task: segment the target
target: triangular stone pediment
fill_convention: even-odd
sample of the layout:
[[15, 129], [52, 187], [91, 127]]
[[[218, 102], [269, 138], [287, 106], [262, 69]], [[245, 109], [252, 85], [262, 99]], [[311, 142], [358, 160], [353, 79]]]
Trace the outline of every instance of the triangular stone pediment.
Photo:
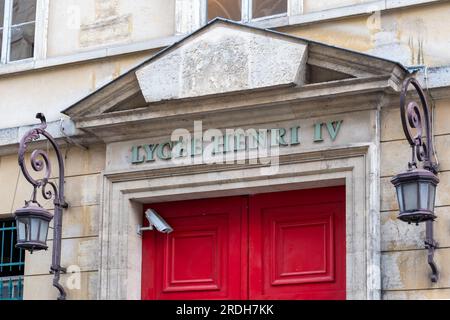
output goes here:
[[[176, 103], [198, 99], [212, 99], [223, 96], [229, 96], [242, 94], [253, 95], [265, 90], [282, 90], [293, 89], [288, 93], [297, 99], [304, 99], [326, 98], [343, 93], [347, 90], [367, 90], [366, 82], [378, 86], [378, 77], [387, 87], [399, 84], [406, 71], [400, 64], [383, 59], [264, 29], [260, 29], [221, 19], [216, 19], [178, 42], [168, 47], [118, 78], [63, 111], [67, 115], [76, 121], [104, 117], [111, 117], [117, 113], [130, 112], [134, 110], [160, 110], [162, 104]], [[332, 86], [334, 90], [327, 90], [325, 86]], [[298, 90], [302, 91], [304, 95], [296, 95]]]
[[287, 39], [275, 34], [262, 34], [251, 29], [238, 28], [234, 25], [224, 24], [215, 24], [205, 32], [201, 33], [190, 39], [136, 72], [137, 78], [145, 100], [150, 103], [165, 100], [190, 98], [239, 91], [281, 86], [302, 85], [305, 81], [307, 53], [307, 43]]

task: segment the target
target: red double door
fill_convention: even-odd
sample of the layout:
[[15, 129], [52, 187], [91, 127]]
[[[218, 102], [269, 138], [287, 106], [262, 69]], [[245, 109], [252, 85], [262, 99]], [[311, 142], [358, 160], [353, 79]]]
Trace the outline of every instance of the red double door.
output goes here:
[[256, 300], [265, 299], [346, 299], [345, 255], [345, 187], [326, 188], [244, 196], [153, 204], [146, 207], [154, 209], [173, 227], [174, 232], [167, 235], [155, 231], [145, 232], [143, 238], [142, 299], [231, 299], [235, 300], [246, 299]]

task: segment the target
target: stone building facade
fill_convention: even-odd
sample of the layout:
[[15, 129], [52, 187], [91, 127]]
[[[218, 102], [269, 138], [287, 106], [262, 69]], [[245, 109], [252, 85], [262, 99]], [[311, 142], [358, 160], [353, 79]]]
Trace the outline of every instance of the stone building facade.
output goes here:
[[[0, 226], [4, 235], [12, 234], [4, 224], [31, 194], [32, 188], [23, 177], [17, 163], [18, 144], [24, 133], [37, 124], [36, 112], [46, 113], [49, 132], [59, 141], [64, 155], [66, 200], [70, 204], [63, 217], [62, 264], [74, 272], [61, 276], [69, 299], [135, 299], [164, 297], [160, 292], [207, 291], [209, 287], [193, 288], [195, 279], [185, 287], [168, 279], [158, 293], [147, 288], [159, 288], [157, 258], [148, 255], [158, 243], [156, 231], [137, 233], [137, 226], [145, 221], [144, 209], [170, 202], [264, 195], [275, 191], [283, 193], [343, 188], [344, 244], [340, 258], [346, 269], [326, 264], [326, 279], [342, 279], [346, 299], [450, 299], [450, 272], [446, 267], [450, 258], [450, 165], [449, 161], [450, 127], [450, 50], [448, 21], [450, 2], [433, 0], [337, 1], [285, 0], [268, 7], [258, 0], [229, 1], [183, 0], [160, 1], [94, 0], [73, 1], [25, 0], [4, 0], [0, 2], [1, 19], [0, 110]], [[411, 152], [401, 127], [399, 108], [400, 85], [412, 72], [427, 92], [433, 115], [433, 132], [440, 179], [436, 200], [435, 237], [439, 244], [434, 257], [440, 269], [439, 282], [431, 283], [424, 245], [425, 225], [413, 226], [397, 220], [398, 208], [394, 189], [390, 182], [392, 176], [405, 169]], [[181, 129], [190, 134], [236, 129], [268, 131], [276, 157], [252, 155], [245, 162], [211, 163], [198, 162], [173, 143], [174, 130]], [[3, 293], [11, 277], [20, 282], [19, 299], [56, 299], [49, 268], [52, 250], [21, 255], [17, 274], [1, 273], [13, 267], [4, 258], [0, 275]], [[306, 281], [301, 274], [272, 279], [273, 295], [257, 286], [241, 289], [233, 296], [226, 268], [214, 259], [219, 275], [211, 280], [214, 292], [225, 292], [223, 298], [305, 298], [295, 293]], [[54, 153], [44, 140], [33, 145], [50, 151], [54, 175], [57, 171]], [[248, 153], [250, 142], [245, 143], [228, 154]], [[213, 145], [213, 154], [226, 154], [223, 139], [221, 146]], [[229, 19], [240, 15], [239, 22], [213, 18], [218, 15]], [[52, 201], [39, 199], [43, 206], [52, 210]], [[339, 259], [339, 249], [334, 249], [328, 259]], [[292, 292], [278, 289], [292, 284]], [[252, 262], [241, 262], [251, 270]], [[173, 264], [168, 271], [177, 273]]]

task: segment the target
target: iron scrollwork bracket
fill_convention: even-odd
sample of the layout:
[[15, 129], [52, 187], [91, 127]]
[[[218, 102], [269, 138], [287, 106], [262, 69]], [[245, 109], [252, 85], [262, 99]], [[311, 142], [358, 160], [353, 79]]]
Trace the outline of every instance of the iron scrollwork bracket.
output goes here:
[[[414, 77], [409, 77], [403, 83], [400, 101], [400, 110], [403, 129], [405, 135], [412, 149], [412, 158], [408, 165], [410, 169], [414, 167], [417, 168], [417, 162], [423, 162], [423, 168], [435, 174], [438, 174], [438, 166], [433, 160], [434, 155], [433, 142], [433, 138], [431, 130], [431, 112], [425, 94], [418, 81]], [[439, 277], [439, 271], [437, 265], [434, 260], [434, 255], [435, 251], [438, 247], [438, 243], [434, 240], [433, 221], [427, 221], [426, 226], [426, 238], [424, 242], [425, 247], [428, 251], [428, 263], [432, 272], [430, 277], [432, 282], [437, 282]], [[414, 88], [419, 97], [420, 105], [415, 101], [411, 101], [407, 102], [408, 89], [411, 84]]]
[[439, 276], [439, 271], [437, 265], [434, 260], [434, 255], [435, 251], [438, 247], [438, 242], [436, 242], [433, 238], [433, 221], [428, 221], [426, 227], [426, 234], [425, 247], [428, 251], [428, 253], [427, 257], [428, 263], [432, 271], [431, 277], [431, 281], [435, 284], [438, 280]]
[[[50, 268], [50, 273], [54, 275], [53, 286], [58, 289], [59, 293], [58, 300], [65, 300], [66, 296], [65, 290], [59, 282], [61, 273], [65, 273], [66, 269], [60, 266], [61, 256], [62, 210], [68, 206], [64, 199], [64, 161], [58, 145], [54, 138], [46, 131], [47, 125], [45, 116], [40, 112], [35, 117], [41, 121], [40, 126], [31, 130], [25, 134], [20, 143], [18, 159], [19, 165], [26, 179], [33, 187], [32, 202], [37, 202], [36, 198], [38, 189], [41, 189], [42, 195], [44, 199], [49, 200], [53, 198], [54, 207], [54, 226], [53, 230], [54, 234], [53, 241], [52, 264]], [[32, 169], [37, 172], [42, 172], [45, 168], [44, 176], [39, 179], [34, 179], [29, 172], [25, 164], [25, 155], [28, 147], [31, 142], [38, 140], [41, 136], [45, 137], [50, 143], [55, 151], [58, 162], [59, 170], [58, 185], [50, 180], [51, 174], [51, 163], [48, 153], [41, 149], [37, 149], [32, 152], [30, 160]]]

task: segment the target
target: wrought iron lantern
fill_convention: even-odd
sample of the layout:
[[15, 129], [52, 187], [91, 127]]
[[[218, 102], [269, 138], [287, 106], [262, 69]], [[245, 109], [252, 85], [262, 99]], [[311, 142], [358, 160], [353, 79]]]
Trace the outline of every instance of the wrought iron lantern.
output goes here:
[[[408, 165], [408, 170], [397, 175], [391, 180], [396, 189], [397, 198], [399, 206], [399, 212], [398, 219], [405, 222], [418, 224], [424, 222], [426, 223], [426, 231], [425, 248], [428, 249], [428, 262], [432, 270], [431, 281], [437, 282], [439, 273], [436, 265], [434, 261], [434, 251], [438, 245], [433, 237], [433, 221], [437, 218], [434, 212], [436, 189], [440, 179], [437, 176], [438, 170], [438, 166], [432, 159], [434, 155], [431, 127], [430, 110], [424, 93], [419, 83], [415, 78], [409, 77], [403, 83], [400, 102], [400, 108], [402, 124], [405, 135], [412, 149], [412, 158]], [[408, 91], [410, 85], [413, 86], [420, 99], [420, 106], [414, 101], [406, 102]], [[419, 167], [419, 163], [422, 163], [422, 168]]]
[[[53, 218], [53, 240], [52, 263], [50, 269], [50, 273], [54, 274], [53, 284], [59, 291], [58, 300], [65, 300], [66, 296], [66, 292], [59, 282], [61, 273], [65, 273], [66, 269], [60, 266], [61, 256], [62, 217], [63, 209], [69, 207], [64, 199], [64, 161], [58, 145], [53, 137], [45, 130], [47, 127], [45, 116], [39, 112], [36, 116], [41, 122], [40, 126], [27, 132], [22, 139], [19, 146], [18, 163], [26, 179], [33, 187], [32, 199], [25, 202], [25, 206], [17, 210], [14, 215], [17, 223], [17, 247], [33, 252], [47, 249], [47, 236], [50, 222]], [[42, 150], [34, 150], [31, 154], [31, 166], [35, 172], [45, 171], [44, 177], [40, 179], [34, 179], [30, 174], [25, 164], [25, 155], [28, 145], [33, 141], [38, 140], [41, 136], [46, 137], [54, 149], [58, 160], [59, 170], [58, 184], [50, 181], [51, 169], [51, 164], [48, 154]], [[37, 201], [37, 192], [40, 188], [43, 198], [47, 200], [53, 199], [54, 209], [53, 215], [42, 207]]]
[[436, 188], [439, 181], [438, 177], [430, 171], [422, 169], [414, 169], [398, 174], [392, 181], [396, 189], [400, 212], [398, 218], [405, 222], [419, 224], [417, 223], [435, 219], [434, 209]]
[[40, 206], [37, 202], [29, 201], [24, 207], [17, 210], [14, 214], [16, 218], [17, 226], [17, 243], [16, 247], [28, 250], [32, 253], [34, 251], [47, 250], [48, 246], [46, 245], [49, 224], [53, 217], [49, 212]]

